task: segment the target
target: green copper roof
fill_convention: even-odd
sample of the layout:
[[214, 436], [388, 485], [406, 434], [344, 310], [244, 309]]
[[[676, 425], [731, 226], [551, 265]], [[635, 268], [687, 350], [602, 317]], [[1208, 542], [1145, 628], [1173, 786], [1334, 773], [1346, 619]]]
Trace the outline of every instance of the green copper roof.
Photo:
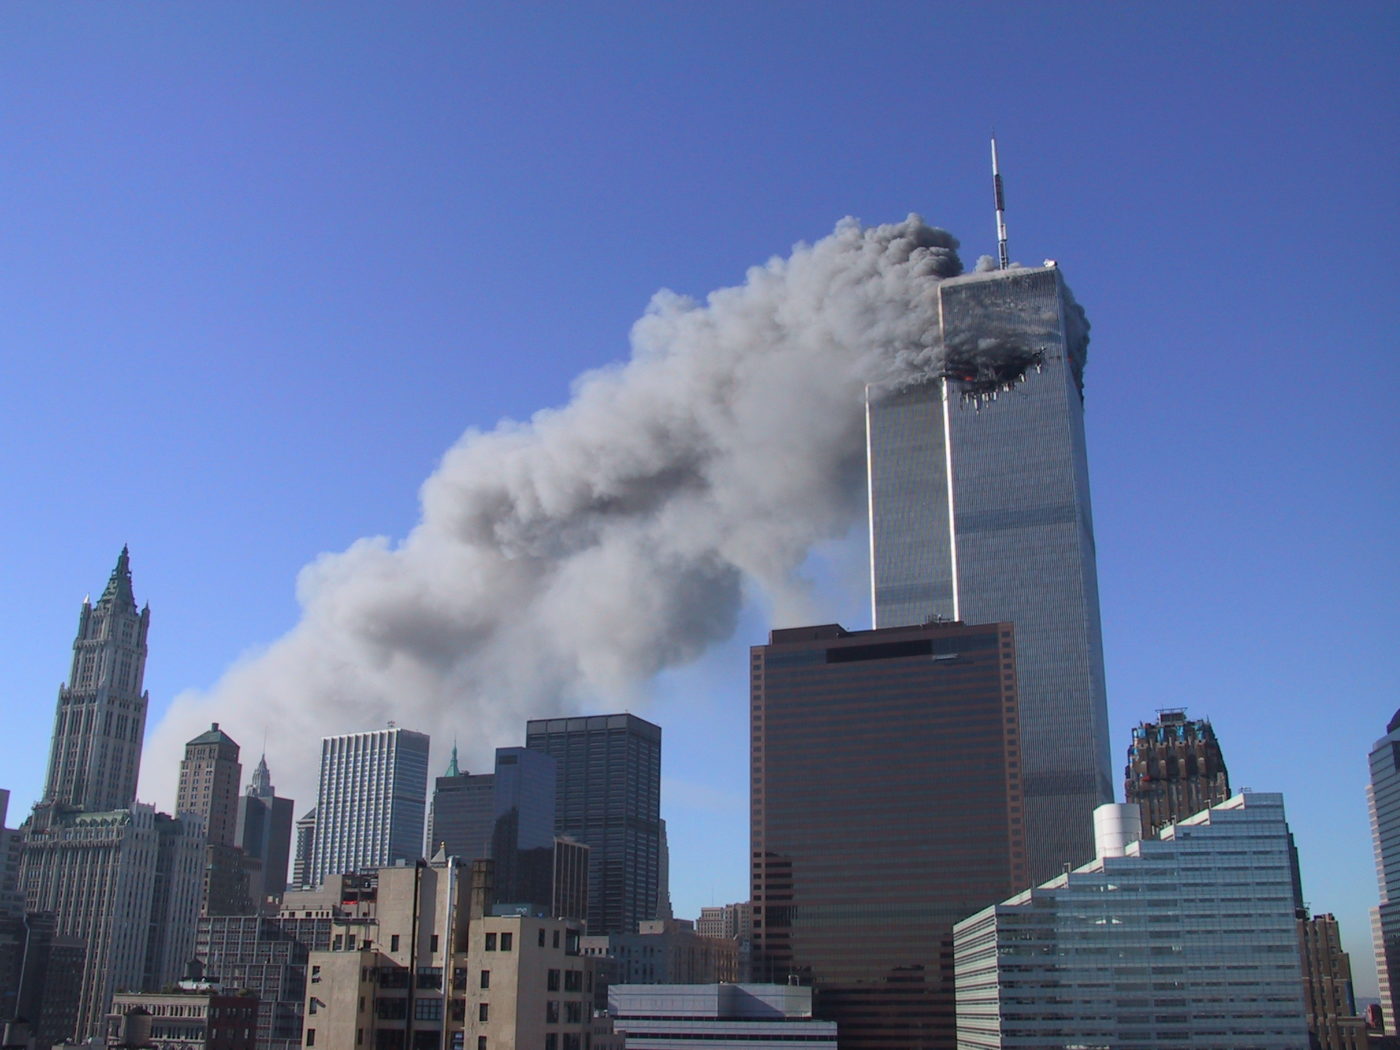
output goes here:
[[450, 761], [447, 769], [444, 775], [450, 777], [455, 777], [461, 775], [458, 764], [457, 746], [454, 740]]

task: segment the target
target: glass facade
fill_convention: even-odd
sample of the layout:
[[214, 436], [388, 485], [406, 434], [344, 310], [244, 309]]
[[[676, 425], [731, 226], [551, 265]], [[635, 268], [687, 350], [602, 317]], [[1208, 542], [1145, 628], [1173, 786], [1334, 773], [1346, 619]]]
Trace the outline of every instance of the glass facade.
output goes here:
[[589, 934], [636, 933], [638, 921], [654, 919], [662, 896], [660, 794], [661, 728], [628, 713], [570, 718], [530, 720], [527, 724], [526, 747], [552, 756], [557, 763], [555, 831], [590, 846], [587, 929]]
[[959, 922], [954, 933], [959, 1050], [1090, 1047], [1199, 1050], [1304, 1050], [1309, 1046], [1295, 915], [1298, 897], [1294, 852], [1280, 794], [1246, 793], [1163, 830], [1160, 838], [1131, 843], [1123, 856], [1106, 856]]
[[762, 981], [810, 980], [818, 991], [819, 1016], [838, 1021], [842, 1048], [914, 1049], [952, 1046], [951, 932], [954, 922], [1028, 883], [1023, 833], [1014, 636], [1010, 624], [954, 624], [849, 632], [836, 625], [773, 631], [768, 645], [751, 650], [751, 824], [754, 978]]
[[1369, 756], [1370, 780], [1367, 791], [1379, 888], [1379, 905], [1372, 913], [1373, 937], [1382, 1009], [1387, 1034], [1395, 1034], [1400, 1016], [1400, 710], [1387, 725], [1387, 735], [1376, 742]]
[[1112, 797], [1099, 604], [1083, 423], [1082, 381], [1087, 325], [1056, 267], [996, 271], [945, 280], [939, 287], [945, 371], [900, 390], [869, 392], [867, 410], [873, 613], [876, 627], [925, 623], [939, 618], [973, 622], [1012, 621], [1015, 625], [1031, 876], [1038, 880], [1093, 856], [1091, 811]]

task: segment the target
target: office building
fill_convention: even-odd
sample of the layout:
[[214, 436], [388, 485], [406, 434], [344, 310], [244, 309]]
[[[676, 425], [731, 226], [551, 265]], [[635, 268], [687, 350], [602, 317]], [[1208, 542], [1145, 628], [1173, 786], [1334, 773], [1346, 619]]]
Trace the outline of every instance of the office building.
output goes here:
[[1188, 720], [1182, 710], [1159, 711], [1159, 721], [1141, 723], [1133, 729], [1125, 773], [1125, 801], [1138, 805], [1142, 816], [1142, 838], [1152, 838], [1162, 828], [1230, 798], [1228, 773], [1215, 732], [1209, 720]]
[[552, 756], [557, 763], [555, 831], [590, 846], [587, 931], [591, 934], [636, 932], [640, 921], [654, 919], [665, 892], [661, 886], [661, 831], [660, 804], [661, 728], [628, 713], [528, 721], [526, 747]]
[[1300, 903], [1294, 852], [1280, 794], [1245, 793], [1162, 830], [1160, 838], [1137, 841], [1141, 818], [1136, 805], [1106, 805], [1095, 812], [1101, 855], [1091, 862], [958, 922], [954, 933], [959, 1050], [1091, 1047], [1193, 1050], [1305, 1050], [1309, 1046], [1295, 916]]
[[491, 839], [495, 821], [494, 773], [472, 774], [459, 768], [455, 743], [449, 764], [443, 776], [435, 778], [433, 795], [428, 818], [427, 852], [431, 854], [441, 849], [446, 855], [458, 857], [464, 864], [490, 857]]
[[812, 983], [817, 989], [818, 1017], [839, 1022], [842, 1048], [902, 1050], [952, 1046], [954, 1024], [950, 941], [953, 922], [1027, 885], [1016, 689], [1016, 645], [1011, 624], [941, 624], [851, 632], [834, 625], [772, 631], [768, 645], [753, 647], [751, 666], [751, 742], [752, 980]]
[[1400, 711], [1396, 711], [1386, 728], [1386, 735], [1376, 742], [1369, 756], [1370, 779], [1367, 794], [1379, 891], [1379, 905], [1371, 912], [1373, 941], [1385, 1035], [1400, 1034]]
[[738, 943], [736, 939], [702, 936], [689, 920], [657, 919], [640, 922], [638, 932], [629, 934], [587, 935], [581, 939], [581, 950], [584, 955], [606, 962], [609, 982], [631, 984], [699, 984], [734, 983], [738, 978]]
[[387, 866], [399, 860], [414, 862], [422, 856], [428, 766], [429, 736], [391, 725], [387, 729], [323, 738], [309, 885], [318, 885], [326, 876]]
[[608, 988], [608, 1011], [617, 1034], [625, 1036], [627, 1050], [667, 1050], [690, 1045], [717, 1048], [743, 1047], [747, 1050], [837, 1050], [837, 1024], [813, 1018], [812, 988], [790, 985], [721, 983], [717, 984], [615, 984]]
[[1332, 914], [1299, 915], [1297, 923], [1304, 977], [1304, 1000], [1307, 1011], [1307, 1022], [1316, 1050], [1366, 1050], [1368, 1043], [1365, 1021], [1357, 1014], [1349, 955], [1343, 950], [1337, 922]]
[[207, 839], [201, 900], [201, 915], [238, 915], [250, 911], [249, 880], [244, 855], [236, 845], [236, 833], [241, 766], [239, 745], [213, 722], [210, 729], [187, 742], [178, 777], [176, 810], [183, 819], [194, 817], [204, 825]]
[[1057, 267], [1017, 267], [947, 279], [938, 285], [942, 364], [921, 383], [868, 391], [867, 413], [873, 614], [876, 628], [949, 620], [1015, 623], [1023, 750], [1022, 780], [1031, 875], [1036, 882], [1093, 857], [1092, 810], [1113, 797], [1095, 555], [1083, 421], [1083, 374], [1088, 325]]
[[84, 960], [74, 995], [48, 987], [42, 1006], [47, 1015], [72, 1025], [68, 1031], [40, 1031], [41, 1038], [100, 1035], [114, 989], [156, 987], [179, 978], [190, 955], [201, 892], [205, 838], [202, 822], [174, 819], [134, 800], [148, 697], [142, 690], [150, 607], [137, 611], [133, 595], [128, 552], [124, 547], [98, 603], [82, 602], [69, 682], [60, 689], [45, 794], [22, 829], [26, 841], [19, 872], [27, 912], [53, 914], [53, 944]]
[[238, 798], [235, 839], [244, 856], [249, 876], [248, 896], [254, 911], [275, 914], [280, 906], [287, 883], [290, 846], [293, 827], [293, 800], [276, 795], [264, 754], [260, 759], [244, 795]]
[[317, 808], [312, 806], [294, 825], [294, 855], [290, 887], [298, 889], [311, 889], [315, 888], [311, 881], [313, 873], [313, 861], [315, 845], [316, 819]]

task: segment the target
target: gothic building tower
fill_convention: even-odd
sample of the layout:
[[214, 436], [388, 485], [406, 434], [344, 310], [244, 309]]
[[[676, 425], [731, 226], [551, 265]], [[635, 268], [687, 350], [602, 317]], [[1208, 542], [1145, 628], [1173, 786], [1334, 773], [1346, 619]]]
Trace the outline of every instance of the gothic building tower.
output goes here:
[[19, 878], [27, 912], [49, 924], [54, 934], [72, 948], [75, 972], [65, 990], [46, 989], [39, 1036], [47, 1042], [98, 1035], [115, 989], [158, 988], [179, 978], [191, 953], [199, 904], [205, 840], [202, 820], [178, 820], [135, 800], [148, 695], [142, 690], [150, 609], [136, 611], [127, 550], [123, 548], [105, 591], [95, 605], [83, 601], [69, 681], [60, 691], [45, 794], [21, 830], [25, 840]]
[[124, 546], [105, 589], [95, 606], [85, 599], [82, 605], [68, 684], [60, 688], [44, 803], [94, 811], [115, 810], [130, 806], [135, 799], [148, 699], [142, 688], [150, 618], [149, 605], [138, 612], [133, 596], [128, 551]]

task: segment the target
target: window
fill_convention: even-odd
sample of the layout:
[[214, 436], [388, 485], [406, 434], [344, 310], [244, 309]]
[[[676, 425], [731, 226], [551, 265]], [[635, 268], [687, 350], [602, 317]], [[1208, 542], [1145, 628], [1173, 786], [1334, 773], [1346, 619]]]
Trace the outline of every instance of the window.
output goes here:
[[390, 940], [390, 952], [398, 952], [400, 949], [400, 935], [396, 934], [392, 934]]
[[489, 1004], [484, 1002], [479, 1004], [478, 1009], [478, 1022], [489, 1022]]
[[495, 951], [497, 946], [497, 935], [492, 932], [487, 932], [485, 936], [484, 950], [489, 951]]
[[564, 987], [566, 991], [577, 992], [582, 991], [582, 972], [577, 970], [568, 970], [564, 976]]
[[546, 1023], [553, 1024], [558, 1023], [560, 1018], [559, 1002], [556, 1000], [548, 1000], [546, 1004]]
[[545, 1050], [558, 1050], [558, 1038], [556, 1033], [547, 1033], [545, 1039]]
[[480, 982], [479, 987], [482, 989], [488, 989], [490, 986], [490, 970], [482, 970], [480, 973]]
[[442, 999], [435, 997], [415, 999], [414, 1008], [414, 1018], [420, 1020], [440, 1020], [442, 1016]]
[[316, 1032], [315, 1028], [308, 1028], [306, 1031], [305, 1047], [315, 1047]]
[[549, 969], [547, 975], [547, 991], [558, 991], [560, 988], [560, 970], [556, 969]]
[[511, 951], [513, 943], [513, 934], [510, 932], [502, 932], [500, 936], [501, 951]]
[[545, 931], [542, 926], [538, 931], [538, 947], [545, 947]]
[[435, 953], [439, 950], [439, 935], [435, 933], [430, 936], [430, 952]]
[[553, 931], [553, 948], [558, 949], [560, 946], [560, 931], [557, 929]]
[[487, 1050], [487, 1038], [484, 1036], [478, 1036], [477, 1041], [477, 1050]]
[[313, 996], [308, 1000], [308, 1013], [311, 1015], [316, 1015], [320, 1004], [318, 999]]
[[450, 1000], [450, 1017], [453, 1022], [464, 1022], [466, 1012], [465, 1009], [466, 1005], [465, 1001], [458, 999]]
[[582, 1019], [582, 1004], [577, 1001], [565, 1001], [565, 1020], [569, 1023], [579, 1023]]

